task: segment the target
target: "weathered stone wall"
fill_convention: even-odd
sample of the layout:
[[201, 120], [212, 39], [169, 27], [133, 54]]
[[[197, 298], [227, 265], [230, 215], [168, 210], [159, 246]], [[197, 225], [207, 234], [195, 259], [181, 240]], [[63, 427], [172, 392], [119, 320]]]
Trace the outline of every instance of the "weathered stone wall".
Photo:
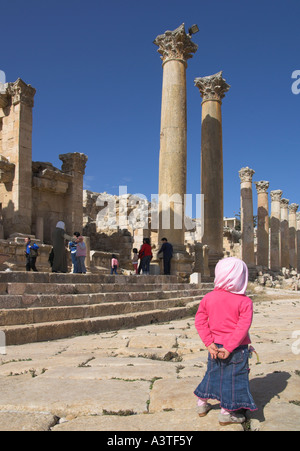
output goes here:
[[82, 204], [83, 178], [87, 156], [81, 153], [69, 153], [58, 156], [62, 161], [62, 170], [54, 168], [51, 163], [32, 162], [32, 110], [34, 103], [35, 89], [20, 79], [15, 82], [5, 84], [0, 94], [0, 230], [0, 238], [8, 239], [13, 233], [21, 233], [35, 236], [46, 243], [52, 243], [52, 233], [58, 220], [65, 221], [67, 231], [71, 234], [75, 231], [82, 232], [82, 221], [83, 213]]
[[[25, 246], [24, 239], [18, 241], [0, 240], [0, 271], [4, 271], [8, 269], [15, 271], [25, 271], [26, 267]], [[42, 271], [47, 272], [52, 270], [48, 261], [50, 251], [52, 246], [39, 243], [37, 243], [39, 246], [39, 254], [37, 258], [36, 265], [38, 271]]]

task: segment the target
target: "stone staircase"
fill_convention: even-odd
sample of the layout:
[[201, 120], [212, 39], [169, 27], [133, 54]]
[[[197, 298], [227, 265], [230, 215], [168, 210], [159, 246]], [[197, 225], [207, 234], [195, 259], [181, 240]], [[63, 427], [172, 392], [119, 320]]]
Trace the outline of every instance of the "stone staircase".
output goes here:
[[99, 274], [72, 274], [9, 272], [1, 272], [0, 277], [0, 330], [4, 332], [7, 345], [12, 345], [53, 340], [90, 333], [97, 333], [124, 328], [129, 328], [159, 322], [164, 322], [184, 317], [191, 314], [191, 308], [196, 307], [204, 295], [212, 289], [212, 284], [208, 283], [200, 285], [181, 283], [176, 276], [114, 276]]

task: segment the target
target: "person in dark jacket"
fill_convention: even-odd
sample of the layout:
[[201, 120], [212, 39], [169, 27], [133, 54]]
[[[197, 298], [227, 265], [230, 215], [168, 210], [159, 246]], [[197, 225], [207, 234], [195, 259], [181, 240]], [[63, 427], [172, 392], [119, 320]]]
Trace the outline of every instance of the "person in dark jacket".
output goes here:
[[32, 243], [30, 237], [26, 237], [25, 239], [26, 251], [25, 249], [26, 261], [26, 271], [30, 271], [31, 269], [35, 272], [37, 272], [36, 265], [36, 260], [38, 253], [39, 246], [35, 243]]
[[161, 241], [163, 243], [158, 253], [158, 254], [163, 253], [164, 273], [164, 275], [170, 275], [171, 271], [171, 260], [173, 256], [173, 248], [172, 244], [168, 242], [167, 238], [162, 238]]

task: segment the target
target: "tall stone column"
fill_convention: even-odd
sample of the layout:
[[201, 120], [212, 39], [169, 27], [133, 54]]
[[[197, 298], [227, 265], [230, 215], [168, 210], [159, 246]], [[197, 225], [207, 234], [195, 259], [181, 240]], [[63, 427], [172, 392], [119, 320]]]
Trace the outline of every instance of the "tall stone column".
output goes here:
[[283, 269], [283, 267], [289, 269], [290, 262], [289, 259], [289, 229], [288, 214], [288, 210], [289, 200], [284, 198], [282, 198], [280, 202], [281, 208], [281, 264], [280, 264]]
[[297, 226], [296, 213], [299, 206], [298, 204], [293, 203], [289, 205], [289, 250], [290, 262], [290, 266], [295, 269], [297, 268], [297, 251], [296, 234]]
[[297, 214], [296, 212], [297, 228], [296, 234], [297, 244], [297, 272], [300, 273], [300, 212], [298, 212]]
[[239, 170], [239, 175], [241, 183], [241, 231], [242, 235], [241, 240], [242, 244], [241, 247], [242, 253], [241, 251], [242, 260], [250, 267], [255, 267], [254, 244], [254, 234], [253, 211], [252, 178], [255, 172], [254, 170], [248, 167], [245, 167]]
[[257, 200], [257, 265], [267, 268], [269, 267], [269, 212], [268, 195], [269, 181], [259, 181], [255, 183], [258, 197]]
[[282, 190], [274, 190], [270, 192], [271, 200], [271, 206], [270, 229], [270, 266], [273, 271], [280, 271], [280, 232], [281, 210], [280, 203], [282, 194]]
[[1, 158], [0, 195], [2, 201], [4, 228], [4, 235], [6, 237], [15, 232], [27, 234], [31, 234], [32, 208], [32, 111], [34, 104], [34, 98], [36, 91], [33, 87], [19, 79], [15, 82], [5, 84], [5, 94], [2, 94], [2, 102], [0, 102], [0, 153], [3, 157]]
[[201, 146], [201, 193], [204, 197], [204, 221], [203, 236], [202, 243], [209, 246], [209, 266], [212, 277], [214, 274], [214, 268], [217, 262], [223, 258], [223, 159], [222, 136], [222, 115], [221, 110], [222, 100], [230, 87], [222, 77], [222, 71], [214, 75], [195, 79], [195, 86], [199, 89], [201, 97], [203, 98], [202, 105]]
[[158, 238], [159, 242], [165, 236], [173, 246], [175, 251], [185, 252], [184, 239], [185, 230], [184, 221], [184, 200], [186, 192], [187, 152], [187, 120], [186, 97], [186, 75], [187, 61], [197, 50], [198, 46], [191, 41], [190, 35], [186, 34], [184, 24], [173, 31], [167, 31], [155, 39], [154, 44], [159, 47], [158, 51], [163, 62], [163, 78], [161, 112], [160, 150], [159, 165], [159, 229]]
[[59, 155], [59, 159], [63, 162], [62, 167], [62, 171], [72, 176], [72, 182], [71, 182], [65, 197], [65, 217], [63, 218], [66, 225], [66, 232], [71, 235], [76, 231], [82, 233], [83, 221], [83, 178], [85, 171], [86, 164], [88, 157], [82, 153], [68, 153]]

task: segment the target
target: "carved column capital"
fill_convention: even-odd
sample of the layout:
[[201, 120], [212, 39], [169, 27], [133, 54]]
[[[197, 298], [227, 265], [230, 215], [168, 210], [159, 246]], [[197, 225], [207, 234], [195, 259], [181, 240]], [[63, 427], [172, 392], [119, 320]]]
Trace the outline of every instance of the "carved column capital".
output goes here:
[[267, 181], [257, 181], [259, 182], [254, 182], [256, 186], [257, 194], [266, 193], [269, 187], [269, 182]]
[[62, 167], [62, 172], [68, 173], [73, 172], [75, 172], [84, 175], [85, 171], [86, 163], [88, 159], [88, 158], [85, 154], [81, 153], [66, 153], [68, 154], [63, 154], [59, 155], [59, 159], [63, 162]]
[[281, 208], [287, 209], [289, 204], [289, 199], [284, 198], [283, 197], [280, 201]]
[[246, 182], [251, 182], [252, 184], [252, 178], [255, 172], [254, 170], [248, 167], [243, 167], [245, 168], [241, 168], [239, 172], [239, 176], [241, 181], [241, 183]]
[[299, 205], [295, 203], [291, 203], [293, 204], [290, 204], [288, 208], [289, 208], [289, 212], [292, 213], [296, 214], [297, 210], [299, 206]]
[[283, 194], [283, 191], [281, 190], [274, 190], [270, 192], [271, 200], [272, 201], [276, 201], [280, 202], [282, 194]]
[[194, 81], [195, 85], [199, 90], [203, 101], [214, 100], [220, 102], [225, 96], [225, 92], [229, 91], [230, 87], [222, 76], [223, 72], [221, 70], [219, 73], [209, 76], [196, 78]]
[[21, 103], [33, 108], [34, 104], [34, 98], [36, 91], [31, 85], [27, 85], [24, 81], [19, 78], [16, 82], [12, 83], [8, 83], [7, 93], [11, 98], [12, 104], [15, 105]]
[[190, 35], [186, 34], [184, 24], [183, 24], [173, 31], [166, 31], [164, 34], [157, 36], [153, 43], [159, 47], [158, 51], [161, 55], [161, 57], [163, 64], [171, 60], [177, 60], [183, 62], [186, 67], [188, 59], [192, 58], [192, 53], [196, 52], [199, 46], [192, 42]]

